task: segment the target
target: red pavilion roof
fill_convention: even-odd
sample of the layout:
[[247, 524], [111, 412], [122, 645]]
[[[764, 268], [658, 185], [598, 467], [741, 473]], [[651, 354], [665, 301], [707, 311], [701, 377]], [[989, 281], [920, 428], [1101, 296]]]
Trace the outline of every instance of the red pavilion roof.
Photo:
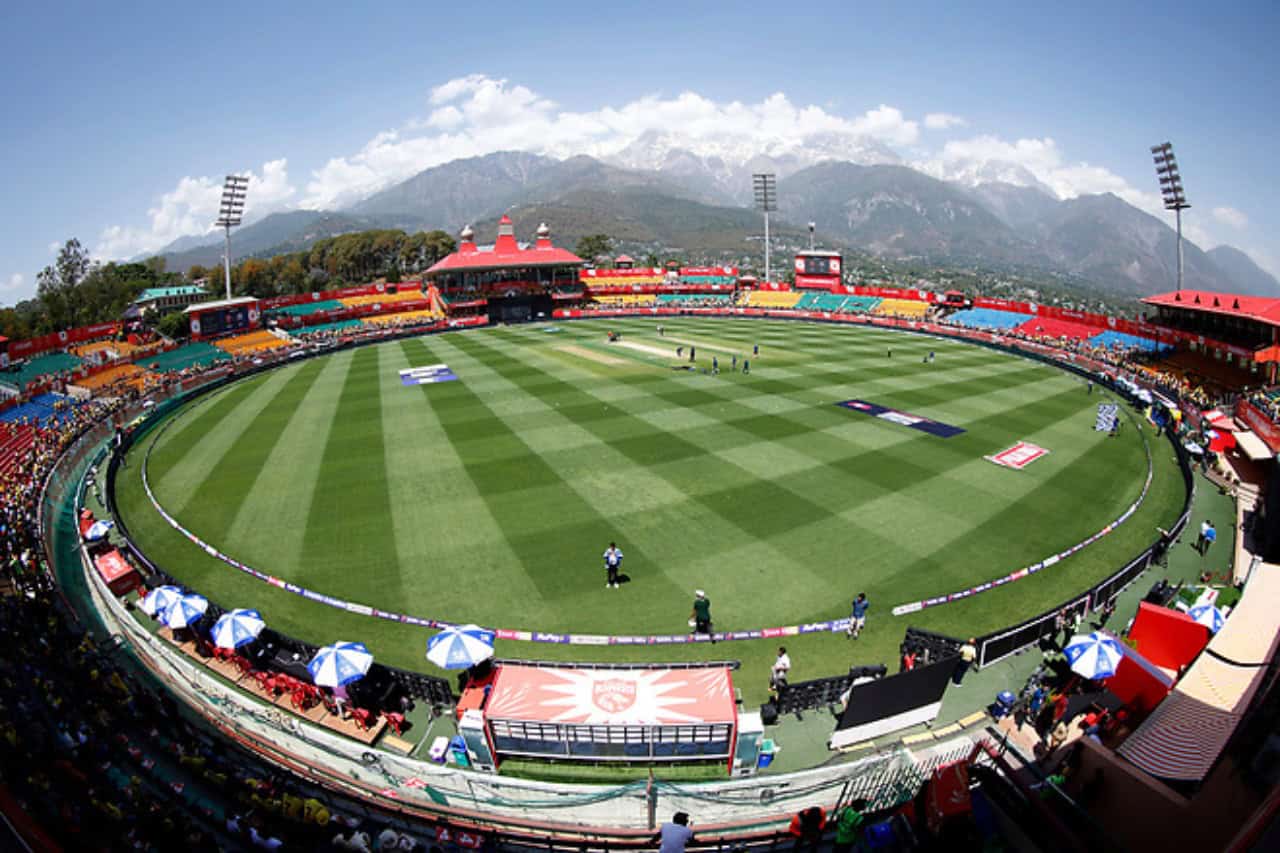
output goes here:
[[1184, 289], [1178, 292], [1171, 292], [1141, 299], [1144, 304], [1238, 317], [1280, 327], [1280, 299], [1275, 298], [1217, 293], [1217, 292]]
[[469, 229], [465, 230], [456, 251], [442, 259], [429, 269], [425, 275], [472, 270], [486, 270], [513, 267], [534, 267], [564, 265], [583, 265], [584, 261], [570, 251], [553, 246], [544, 228], [540, 228], [534, 246], [522, 249], [516, 240], [511, 219], [505, 213], [499, 221], [498, 236], [492, 249], [480, 249], [471, 238]]

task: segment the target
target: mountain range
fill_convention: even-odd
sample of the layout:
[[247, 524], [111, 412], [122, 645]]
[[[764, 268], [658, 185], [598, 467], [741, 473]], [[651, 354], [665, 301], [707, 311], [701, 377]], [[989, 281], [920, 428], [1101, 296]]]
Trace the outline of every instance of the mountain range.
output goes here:
[[[832, 140], [830, 159], [814, 163], [815, 152], [767, 152], [748, 157], [691, 152], [659, 134], [650, 133], [607, 162], [585, 156], [558, 159], [524, 152], [505, 152], [458, 160], [425, 170], [340, 211], [297, 210], [274, 214], [238, 230], [232, 237], [235, 257], [263, 256], [302, 249], [321, 238], [366, 228], [443, 229], [452, 233], [472, 223], [482, 243], [496, 228], [496, 218], [506, 211], [516, 221], [517, 235], [527, 239], [539, 222], [547, 221], [557, 242], [568, 246], [587, 233], [606, 233], [621, 245], [669, 254], [739, 256], [746, 261], [760, 255], [760, 215], [750, 208], [752, 173], [769, 170], [778, 176], [774, 231], [783, 245], [799, 245], [808, 232], [803, 223], [816, 222], [824, 245], [893, 260], [922, 260], [933, 264], [1040, 271], [1129, 299], [1172, 289], [1176, 278], [1176, 237], [1170, 226], [1109, 193], [1061, 200], [1028, 176], [998, 173], [967, 176], [965, 181], [944, 181], [899, 164], [890, 150], [863, 146], [853, 152], [847, 140]], [[1207, 253], [1184, 239], [1184, 287], [1280, 297], [1280, 283], [1239, 250], [1221, 245]], [[221, 257], [221, 240], [195, 246], [190, 237], [161, 250], [170, 270], [217, 263]]]

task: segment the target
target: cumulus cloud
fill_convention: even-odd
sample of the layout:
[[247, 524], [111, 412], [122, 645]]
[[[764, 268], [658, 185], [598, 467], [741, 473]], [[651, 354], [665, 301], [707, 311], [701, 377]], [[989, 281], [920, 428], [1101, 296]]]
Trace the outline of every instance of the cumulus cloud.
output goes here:
[[[121, 259], [155, 251], [182, 236], [210, 234], [217, 229], [212, 223], [217, 219], [223, 176], [188, 176], [180, 179], [174, 189], [161, 195], [148, 211], [148, 220], [145, 226], [110, 225], [103, 230], [93, 251], [95, 256], [106, 259]], [[251, 221], [288, 206], [297, 191], [288, 179], [287, 160], [282, 158], [264, 163], [259, 171], [245, 171], [250, 179], [245, 208], [245, 221]]]
[[13, 273], [0, 284], [0, 292], [4, 292], [9, 293], [22, 290], [25, 284], [25, 276], [21, 273]]
[[1247, 216], [1242, 212], [1232, 207], [1226, 206], [1220, 206], [1212, 208], [1211, 213], [1214, 219], [1223, 224], [1237, 230], [1246, 228], [1249, 221]]
[[[456, 159], [509, 150], [523, 150], [559, 157], [581, 154], [605, 158], [618, 156], [643, 138], [652, 157], [676, 145], [739, 164], [758, 154], [780, 156], [820, 148], [827, 156], [881, 162], [897, 159], [881, 148], [915, 145], [920, 135], [920, 124], [886, 103], [852, 117], [841, 116], [815, 105], [795, 105], [784, 93], [775, 93], [753, 104], [739, 101], [719, 102], [690, 91], [671, 96], [645, 95], [623, 104], [585, 111], [568, 111], [524, 86], [474, 73], [436, 86], [428, 93], [428, 114], [410, 119], [400, 128], [381, 131], [355, 153], [332, 158], [313, 173], [299, 205], [319, 209], [347, 204], [423, 170]], [[641, 159], [632, 158], [630, 165], [650, 165]], [[630, 152], [639, 158], [647, 152]]]
[[944, 130], [949, 128], [966, 126], [969, 123], [964, 118], [953, 114], [942, 112], [930, 113], [925, 116], [924, 123], [926, 129], [933, 130]]

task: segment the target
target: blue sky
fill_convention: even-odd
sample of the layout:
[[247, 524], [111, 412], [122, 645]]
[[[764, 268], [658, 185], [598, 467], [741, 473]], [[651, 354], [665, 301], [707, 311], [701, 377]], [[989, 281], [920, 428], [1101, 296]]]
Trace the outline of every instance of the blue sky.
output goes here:
[[1270, 197], [1279, 169], [1266, 144], [1278, 133], [1280, 5], [1262, 2], [1218, 7], [1166, 4], [1160, 16], [1112, 2], [1028, 10], [1026, 3], [942, 4], [617, 4], [375, 4], [258, 4], [24, 4], [6, 10], [0, 41], [0, 136], [9, 202], [0, 213], [0, 302], [7, 304], [34, 293], [36, 272], [52, 259], [51, 247], [74, 235], [104, 258], [135, 255], [207, 227], [216, 185], [227, 171], [251, 172], [250, 216], [290, 207], [338, 205], [446, 159], [519, 145], [555, 154], [615, 152], [646, 128], [688, 132], [694, 149], [732, 154], [754, 147], [804, 147], [818, 134], [868, 141], [937, 176], [963, 179], [983, 170], [1020, 168], [1062, 196], [1109, 190], [1151, 210], [1157, 202], [1148, 145], [1168, 139], [1175, 143], [1192, 208], [1187, 233], [1205, 248], [1224, 242], [1245, 249], [1273, 272], [1280, 272], [1280, 218]]

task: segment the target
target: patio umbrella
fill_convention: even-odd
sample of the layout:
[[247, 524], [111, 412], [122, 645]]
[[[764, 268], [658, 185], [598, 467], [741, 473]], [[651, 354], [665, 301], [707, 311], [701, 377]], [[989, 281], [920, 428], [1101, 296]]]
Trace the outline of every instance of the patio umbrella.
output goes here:
[[237, 648], [257, 638], [266, 625], [258, 611], [250, 609], [235, 609], [222, 615], [215, 623], [210, 633], [213, 643], [220, 648], [231, 649]]
[[1124, 652], [1120, 643], [1109, 635], [1097, 632], [1086, 635], [1075, 635], [1063, 650], [1070, 663], [1072, 671], [1088, 679], [1104, 679], [1114, 675]]
[[466, 669], [493, 656], [495, 633], [472, 624], [461, 626], [451, 626], [444, 629], [429, 639], [426, 656], [429, 661], [446, 669]]
[[1145, 403], [1150, 404], [1153, 402], [1153, 398], [1150, 392], [1145, 389], [1139, 389], [1136, 394], [1135, 397]]
[[1215, 635], [1223, 626], [1225, 618], [1220, 609], [1211, 604], [1202, 604], [1190, 608], [1187, 615], [1198, 623], [1208, 628]]
[[142, 599], [139, 607], [149, 616], [163, 615], [173, 603], [182, 597], [182, 591], [177, 586], [166, 585], [155, 588]]
[[201, 618], [208, 609], [208, 601], [204, 597], [193, 593], [187, 593], [172, 603], [162, 616], [162, 621], [173, 630], [186, 628]]
[[319, 686], [335, 687], [345, 685], [360, 679], [367, 673], [373, 662], [373, 657], [364, 644], [357, 642], [339, 642], [321, 648], [307, 666], [314, 683]]
[[86, 541], [91, 542], [99, 541], [107, 536], [109, 530], [114, 526], [114, 522], [110, 520], [98, 520], [91, 525], [85, 533], [84, 537]]
[[1183, 445], [1187, 452], [1193, 455], [1198, 456], [1203, 455], [1204, 451], [1203, 447], [1194, 441], [1186, 441]]

